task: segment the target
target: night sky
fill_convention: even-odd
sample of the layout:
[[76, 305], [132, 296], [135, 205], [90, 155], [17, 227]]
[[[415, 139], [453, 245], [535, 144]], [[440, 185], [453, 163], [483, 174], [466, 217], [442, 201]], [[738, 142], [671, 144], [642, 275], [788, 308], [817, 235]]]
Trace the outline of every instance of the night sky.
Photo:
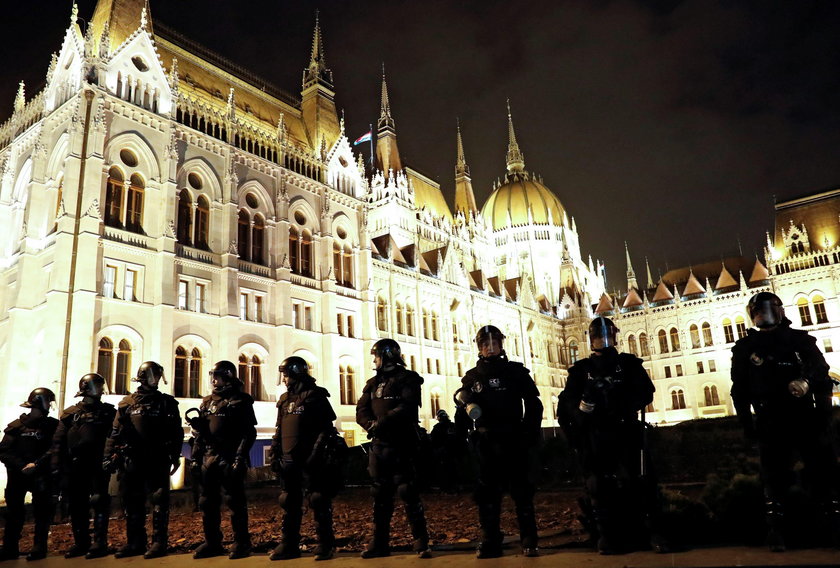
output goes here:
[[[610, 286], [624, 286], [623, 240], [627, 240], [641, 282], [647, 255], [654, 273], [738, 253], [739, 239], [745, 255], [761, 252], [765, 231], [773, 229], [773, 202], [840, 185], [840, 2], [743, 0], [557, 1], [542, 2], [377, 0], [288, 1], [152, 0], [152, 16], [287, 90], [299, 93], [302, 70], [308, 61], [315, 8], [319, 9], [328, 65], [334, 72], [337, 106], [346, 110], [347, 134], [353, 140], [378, 118], [381, 68], [384, 61], [403, 160], [441, 183], [450, 204], [454, 199], [455, 121], [460, 117], [466, 154], [479, 204], [490, 194], [492, 181], [503, 174], [507, 140], [505, 99], [510, 97], [517, 137], [529, 170], [541, 174], [577, 222], [583, 254], [606, 260]], [[51, 51], [58, 51], [70, 14], [70, 1], [4, 2], [0, 33], [3, 38], [0, 119], [10, 116], [17, 82], [25, 79], [29, 97], [42, 87]], [[88, 20], [96, 2], [82, 1], [79, 15]]]

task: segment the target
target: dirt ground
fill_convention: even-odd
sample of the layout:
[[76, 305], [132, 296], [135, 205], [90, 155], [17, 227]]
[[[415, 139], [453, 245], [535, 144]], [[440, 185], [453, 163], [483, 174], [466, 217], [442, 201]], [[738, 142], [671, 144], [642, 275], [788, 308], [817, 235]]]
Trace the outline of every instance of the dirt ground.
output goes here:
[[[423, 494], [429, 530], [434, 547], [444, 549], [471, 548], [479, 536], [476, 508], [469, 493], [451, 495], [431, 491]], [[577, 491], [539, 492], [535, 500], [540, 535], [548, 537], [541, 545], [550, 546], [552, 542], [582, 541], [586, 537], [576, 519], [578, 511], [576, 501]], [[334, 517], [337, 540], [340, 551], [354, 552], [363, 548], [371, 534], [371, 499], [368, 488], [348, 488], [334, 501]], [[253, 543], [257, 551], [268, 551], [278, 543], [281, 511], [277, 501], [269, 493], [252, 499], [249, 503], [249, 522]], [[193, 549], [203, 542], [201, 515], [197, 512], [174, 512], [170, 520], [170, 552], [185, 552]], [[392, 546], [396, 549], [408, 549], [411, 544], [411, 535], [399, 504], [392, 525]], [[57, 553], [70, 547], [73, 541], [68, 522], [52, 526], [50, 541], [50, 552]], [[513, 504], [507, 496], [503, 502], [502, 528], [506, 535], [518, 536]], [[111, 546], [120, 546], [125, 542], [124, 521], [115, 508], [109, 530]], [[311, 515], [307, 510], [302, 529], [302, 540], [305, 545], [315, 543], [315, 536]], [[26, 524], [20, 549], [28, 551], [31, 541], [32, 524]], [[230, 526], [225, 514], [222, 525], [227, 540], [231, 539]]]

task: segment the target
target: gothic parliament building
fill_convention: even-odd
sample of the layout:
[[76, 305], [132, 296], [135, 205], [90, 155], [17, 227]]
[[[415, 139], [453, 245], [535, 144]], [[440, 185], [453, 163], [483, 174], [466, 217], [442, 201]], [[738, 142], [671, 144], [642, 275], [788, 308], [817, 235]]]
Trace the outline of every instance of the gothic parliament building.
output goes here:
[[507, 335], [507, 353], [531, 369], [545, 404], [544, 427], [555, 425], [554, 407], [571, 362], [588, 355], [587, 323], [597, 312], [612, 317], [620, 329], [621, 347], [642, 357], [658, 389], [647, 420], [662, 424], [730, 414], [729, 348], [747, 329], [746, 301], [755, 291], [771, 290], [782, 296], [789, 318], [816, 336], [834, 371], [839, 370], [837, 325], [840, 320], [840, 189], [778, 204], [775, 235], [768, 234], [764, 260], [739, 257], [670, 272], [641, 286], [627, 254], [627, 292], [605, 294], [604, 265], [582, 254], [575, 220], [537, 174], [526, 169], [508, 107], [508, 140], [505, 173], [483, 206], [476, 202], [459, 130], [454, 182], [455, 210], [448, 208], [441, 185], [403, 163], [384, 76], [372, 173], [353, 150], [335, 106], [335, 88], [317, 21], [299, 96], [265, 86], [258, 78], [152, 19], [143, 0], [100, 0], [84, 32], [74, 7], [61, 47], [50, 62], [43, 91], [28, 95], [21, 83], [10, 119], [0, 126], [0, 340], [0, 424], [12, 421], [32, 387], [47, 386], [56, 391], [60, 408], [71, 404], [79, 376], [94, 370], [107, 378], [112, 403], [131, 389], [130, 379], [142, 360], [162, 362], [169, 382], [160, 386], [189, 408], [210, 391], [207, 371], [216, 360], [235, 360], [246, 389], [256, 398], [259, 439], [252, 459], [259, 466], [274, 426], [278, 363], [292, 354], [308, 360], [319, 383], [332, 393], [338, 428], [352, 445], [365, 439], [355, 423], [355, 403], [371, 371], [370, 347], [381, 336], [399, 340], [408, 366], [425, 377], [422, 423], [429, 428], [439, 407], [452, 411], [452, 395], [477, 355], [472, 338], [480, 325], [494, 323]]

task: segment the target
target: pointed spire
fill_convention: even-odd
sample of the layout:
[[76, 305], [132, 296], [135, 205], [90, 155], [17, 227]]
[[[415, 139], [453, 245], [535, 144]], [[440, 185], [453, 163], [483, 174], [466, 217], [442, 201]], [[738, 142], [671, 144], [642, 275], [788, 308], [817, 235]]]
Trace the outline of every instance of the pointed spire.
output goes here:
[[639, 306], [643, 305], [644, 302], [639, 294], [635, 288], [630, 288], [624, 301], [622, 305], [623, 308], [630, 308]]
[[377, 126], [380, 131], [386, 128], [389, 128], [395, 131], [395, 123], [391, 115], [390, 105], [385, 73], [385, 68], [383, 62], [382, 67], [381, 103], [381, 111]]
[[19, 112], [23, 110], [25, 106], [25, 85], [24, 81], [20, 81], [16, 95], [14, 101], [14, 111]]
[[506, 157], [506, 164], [508, 173], [520, 173], [524, 171], [524, 157], [520, 150], [516, 139], [513, 125], [509, 99], [507, 101], [507, 107], [509, 138], [508, 149]]
[[469, 167], [466, 162], [464, 152], [459, 119], [456, 117], [457, 139], [457, 147], [456, 170], [456, 175], [460, 174], [469, 175]]
[[625, 242], [626, 271], [627, 281], [627, 289], [630, 290], [638, 287], [634, 271], [630, 259], [628, 245], [626, 241]]
[[312, 85], [319, 84], [329, 89], [333, 89], [333, 75], [326, 65], [325, 53], [319, 21], [319, 13], [316, 9], [313, 37], [308, 67], [304, 70], [303, 81], [303, 88], [306, 89]]
[[169, 73], [169, 81], [171, 89], [176, 90], [179, 88], [179, 83], [178, 62], [177, 58], [173, 56], [171, 67]]
[[669, 290], [664, 281], [660, 279], [658, 286], [652, 300], [654, 302], [673, 300], [674, 296]]
[[234, 88], [230, 87], [227, 105], [228, 118], [231, 120], [235, 120], [235, 109], [236, 109]]
[[109, 22], [106, 21], [103, 27], [102, 33], [100, 37], [98, 56], [102, 59], [107, 59], [110, 51], [110, 27]]
[[652, 277], [648, 259], [649, 258], [645, 257], [646, 272], [647, 284], [646, 288], [651, 288], [654, 286], [654, 282]]
[[715, 286], [715, 289], [723, 289], [735, 286], [738, 284], [733, 277], [726, 267], [722, 261], [722, 268]]
[[689, 278], [683, 291], [682, 296], [688, 296], [698, 294], [702, 294], [706, 292], [706, 289], [702, 286], [697, 278], [693, 273], [693, 270], [690, 270]]
[[77, 2], [73, 2], [71, 10], [71, 14], [70, 25], [72, 26], [77, 24], [78, 18], [78, 13], [79, 11]]
[[769, 272], [766, 267], [762, 264], [757, 257], [749, 281], [750, 283], [757, 282], [765, 281], [769, 279]]

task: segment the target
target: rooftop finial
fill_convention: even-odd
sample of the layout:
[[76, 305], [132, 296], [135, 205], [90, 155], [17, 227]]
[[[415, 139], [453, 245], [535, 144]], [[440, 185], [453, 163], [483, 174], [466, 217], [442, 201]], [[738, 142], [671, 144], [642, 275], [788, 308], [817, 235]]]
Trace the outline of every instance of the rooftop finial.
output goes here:
[[389, 98], [385, 74], [385, 67], [383, 61], [382, 66], [382, 76], [381, 99], [381, 110], [378, 122], [378, 129], [389, 127], [394, 130], [395, 126], [395, 123], [391, 115]]
[[14, 101], [14, 111], [19, 112], [23, 110], [25, 106], [25, 86], [24, 81], [20, 81], [16, 95]]
[[625, 242], [625, 252], [627, 272], [626, 271], [627, 281], [627, 286], [628, 290], [635, 288], [638, 288], [634, 270], [633, 270], [629, 254], [629, 250], [626, 240]]
[[304, 70], [304, 78], [303, 83], [305, 88], [317, 83], [320, 83], [332, 89], [333, 80], [332, 73], [326, 65], [325, 53], [319, 20], [319, 11], [315, 10], [315, 22], [309, 63], [307, 69]]
[[456, 174], [464, 174], [469, 175], [469, 168], [466, 163], [460, 127], [460, 121], [456, 116], [457, 140], [457, 151], [456, 170]]
[[74, 2], [72, 6], [71, 13], [71, 25], [73, 25], [77, 23], [78, 19], [78, 6], [76, 2]]
[[509, 138], [508, 148], [506, 158], [506, 164], [508, 173], [519, 173], [524, 171], [524, 157], [520, 150], [516, 139], [513, 125], [509, 99], [507, 99], [507, 107]]

